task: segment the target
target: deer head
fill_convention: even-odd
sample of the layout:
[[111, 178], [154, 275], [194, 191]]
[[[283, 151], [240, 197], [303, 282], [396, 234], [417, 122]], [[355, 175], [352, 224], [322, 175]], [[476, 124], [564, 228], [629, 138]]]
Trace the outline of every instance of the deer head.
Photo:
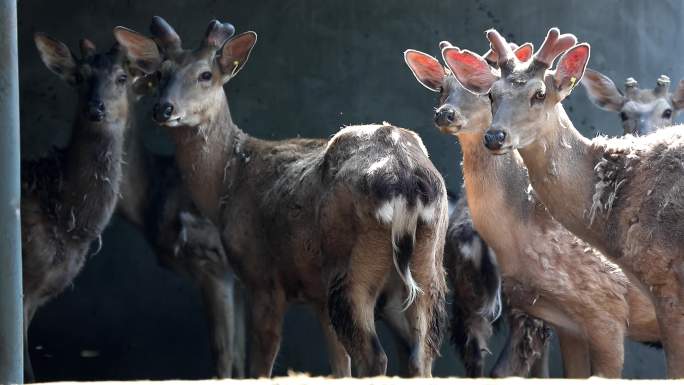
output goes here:
[[231, 38], [234, 33], [234, 27], [228, 23], [221, 23], [216, 20], [210, 22], [200, 46], [193, 50], [182, 49], [181, 38], [166, 21], [156, 16], [152, 19], [151, 30], [153, 39], [123, 27], [115, 27], [114, 34], [118, 42], [127, 48], [132, 61], [147, 63], [150, 68], [159, 68], [159, 96], [153, 112], [154, 119], [160, 124], [168, 127], [187, 126], [194, 127], [212, 119], [219, 111], [221, 102], [225, 100], [223, 85], [235, 76], [244, 66], [257, 39], [256, 33], [250, 31]]
[[[449, 69], [445, 68], [437, 59], [425, 53], [414, 50], [407, 50], [404, 54], [405, 61], [420, 84], [432, 91], [440, 93], [438, 104], [434, 118], [435, 125], [444, 133], [455, 135], [466, 130], [476, 132], [483, 130], [491, 124], [491, 106], [488, 96], [472, 93], [463, 87]], [[519, 47], [511, 42], [511, 47], [516, 58], [522, 61], [528, 60], [533, 51], [532, 45], [527, 43]], [[493, 73], [497, 73], [498, 56], [494, 51], [490, 50], [483, 56]], [[448, 47], [462, 52], [448, 42], [444, 41], [439, 44], [441, 50]]]
[[122, 47], [116, 44], [106, 53], [97, 53], [95, 45], [89, 39], [82, 39], [80, 43], [81, 58], [77, 58], [65, 44], [42, 33], [35, 33], [34, 40], [41, 58], [46, 67], [76, 89], [78, 94], [79, 106], [79, 117], [92, 125], [112, 123], [124, 120], [128, 116], [130, 104], [130, 97], [144, 84], [143, 73], [136, 65], [128, 62]]
[[585, 88], [590, 99], [593, 103], [604, 110], [618, 112], [621, 118], [624, 134], [645, 135], [655, 131], [659, 128], [672, 125], [674, 117], [684, 106], [684, 80], [680, 81], [674, 93], [670, 93], [670, 78], [663, 74], [657, 79], [654, 89], [640, 89], [636, 80], [630, 77], [626, 80], [623, 93], [609, 77], [597, 71], [587, 68], [582, 83]]
[[[546, 126], [546, 121], [553, 115], [549, 113], [570, 93], [581, 79], [589, 57], [590, 47], [587, 43], [578, 44], [574, 35], [566, 34], [561, 35], [558, 29], [552, 28], [538, 51], [528, 60], [522, 61], [517, 58], [503, 37], [495, 29], [486, 32], [492, 50], [496, 53], [500, 72], [493, 72], [483, 57], [469, 51], [447, 47], [442, 50], [443, 58], [461, 84], [472, 92], [489, 95], [492, 105], [493, 118], [491, 127], [486, 131], [484, 140], [486, 147], [495, 153], [503, 153], [512, 149], [523, 148], [532, 143]], [[563, 53], [554, 71], [549, 70], [557, 57]]]

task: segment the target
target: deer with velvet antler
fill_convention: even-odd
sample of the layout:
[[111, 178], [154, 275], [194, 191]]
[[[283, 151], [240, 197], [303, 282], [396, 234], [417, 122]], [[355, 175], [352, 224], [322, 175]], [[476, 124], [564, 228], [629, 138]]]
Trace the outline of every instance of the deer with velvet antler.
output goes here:
[[[441, 54], [460, 82], [473, 93], [490, 95], [493, 115], [491, 125], [484, 135], [484, 144], [493, 154], [504, 154], [517, 149], [528, 170], [530, 182], [536, 193], [553, 216], [571, 231], [617, 262], [650, 296], [655, 306], [667, 359], [668, 376], [674, 378], [684, 377], [684, 307], [683, 299], [684, 215], [684, 136], [679, 127], [667, 128], [643, 137], [604, 138], [587, 139], [576, 130], [561, 104], [583, 77], [590, 54], [590, 46], [586, 43], [577, 44], [575, 35], [561, 33], [555, 28], [549, 31], [541, 49], [529, 60], [519, 61], [502, 36], [495, 30], [487, 31], [487, 37], [497, 54], [501, 73], [493, 72], [482, 57], [472, 52], [446, 47]], [[552, 64], [559, 57], [555, 70], [551, 70]]]

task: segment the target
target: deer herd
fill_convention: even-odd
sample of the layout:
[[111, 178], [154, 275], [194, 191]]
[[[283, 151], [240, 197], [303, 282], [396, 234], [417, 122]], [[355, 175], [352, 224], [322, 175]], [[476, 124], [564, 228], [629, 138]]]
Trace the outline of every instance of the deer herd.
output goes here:
[[[77, 100], [70, 143], [39, 159], [22, 162], [22, 243], [23, 249], [25, 374], [33, 380], [27, 329], [38, 308], [72, 284], [92, 248], [102, 247], [102, 232], [115, 212], [137, 227], [153, 247], [161, 265], [191, 277], [200, 288], [210, 331], [216, 377], [270, 377], [281, 342], [283, 319], [289, 303], [308, 303], [319, 319], [333, 376], [384, 376], [388, 360], [376, 332], [375, 320], [383, 319], [397, 338], [403, 375], [429, 377], [447, 330], [469, 377], [483, 377], [494, 323], [504, 314], [510, 329], [505, 347], [489, 375], [547, 377], [551, 329], [558, 335], [565, 377], [622, 376], [625, 337], [664, 348], [669, 378], [684, 378], [684, 212], [684, 134], [672, 121], [684, 104], [684, 80], [670, 93], [670, 78], [662, 75], [653, 89], [642, 89], [629, 77], [622, 92], [607, 76], [587, 68], [591, 46], [551, 28], [539, 49], [506, 41], [495, 29], [485, 32], [491, 48], [483, 56], [445, 41], [438, 44], [442, 60], [414, 49], [404, 52], [405, 62], [419, 83], [440, 96], [432, 120], [442, 133], [456, 136], [461, 147], [464, 188], [457, 201], [448, 192], [417, 133], [385, 123], [344, 127], [331, 138], [270, 141], [253, 138], [234, 124], [224, 87], [246, 64], [258, 37], [252, 30], [236, 35], [232, 24], [211, 20], [199, 47], [187, 48], [167, 21], [154, 16], [148, 36], [123, 27], [114, 28], [115, 43], [110, 50], [98, 50], [90, 40], [82, 39], [78, 56], [64, 44], [39, 32], [33, 37], [43, 63], [76, 90]], [[561, 102], [581, 82], [595, 105], [620, 114], [625, 137], [587, 139], [575, 129]], [[153, 99], [152, 117], [175, 143], [175, 157], [156, 155], [146, 149], [135, 121], [135, 106], [141, 98]]]

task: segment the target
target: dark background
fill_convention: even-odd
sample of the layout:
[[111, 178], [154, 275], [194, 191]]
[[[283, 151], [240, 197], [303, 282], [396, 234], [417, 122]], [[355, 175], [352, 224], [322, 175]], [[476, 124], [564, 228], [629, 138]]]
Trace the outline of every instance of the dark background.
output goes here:
[[[437, 42], [446, 39], [459, 46], [482, 52], [488, 48], [482, 31], [492, 26], [519, 43], [532, 40], [538, 47], [548, 28], [554, 25], [592, 44], [590, 66], [611, 76], [621, 86], [627, 76], [634, 76], [644, 86], [652, 86], [661, 72], [672, 77], [674, 85], [684, 75], [680, 60], [683, 50], [681, 21], [684, 15], [681, 1], [602, 0], [470, 1], [421, 0], [415, 1], [349, 0], [345, 1], [167, 0], [163, 1], [65, 0], [57, 2], [23, 0], [19, 2], [22, 149], [24, 158], [40, 155], [53, 145], [63, 145], [68, 140], [75, 99], [71, 90], [44, 67], [32, 42], [32, 32], [43, 31], [77, 49], [78, 38], [89, 37], [103, 50], [112, 44], [111, 28], [121, 24], [145, 33], [152, 15], [162, 15], [177, 29], [187, 47], [195, 47], [211, 18], [232, 22], [239, 32], [251, 29], [260, 35], [247, 67], [226, 87], [235, 122], [249, 134], [262, 138], [329, 137], [343, 125], [386, 121], [418, 131], [452, 191], [461, 184], [459, 148], [454, 138], [439, 134], [430, 122], [436, 97], [417, 83], [403, 62], [402, 52], [409, 47], [438, 55]], [[105, 234], [103, 251], [91, 258], [71, 289], [39, 311], [30, 331], [30, 346], [39, 380], [165, 378], [201, 378], [213, 375], [199, 293], [189, 280], [158, 267], [148, 245], [132, 226], [115, 217]], [[274, 373], [285, 374], [289, 369], [325, 375], [329, 370], [317, 320], [303, 307], [293, 307], [286, 319], [284, 340]], [[565, 104], [577, 127], [587, 135], [620, 133], [618, 116], [593, 108], [582, 89], [578, 89]], [[629, 342], [624, 375], [635, 379], [664, 376], [663, 353]], [[149, 105], [139, 109], [148, 146], [156, 152], [172, 152], [168, 139], [149, 119]], [[437, 363], [435, 375], [459, 375], [463, 371], [449, 346], [444, 346], [444, 355]], [[552, 375], [561, 375], [557, 350], [554, 345]], [[384, 332], [383, 345], [392, 354], [392, 339]], [[390, 358], [390, 373], [395, 373], [396, 363]], [[493, 348], [500, 350], [500, 335]]]

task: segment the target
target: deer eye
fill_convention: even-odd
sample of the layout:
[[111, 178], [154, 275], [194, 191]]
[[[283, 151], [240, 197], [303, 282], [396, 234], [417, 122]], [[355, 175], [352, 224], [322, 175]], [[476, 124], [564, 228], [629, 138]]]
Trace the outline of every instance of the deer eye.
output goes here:
[[117, 84], [118, 84], [122, 85], [126, 83], [127, 79], [128, 78], [126, 74], [121, 74], [123, 75], [119, 75], [116, 80]]
[[212, 79], [212, 72], [208, 71], [203, 71], [199, 76], [199, 80], [204, 81], [208, 81]]
[[671, 109], [667, 109], [663, 112], [662, 117], [665, 119], [670, 119], [672, 115], [672, 111]]
[[621, 120], [624, 121], [628, 120], [628, 117], [626, 113], [625, 112], [621, 112], [620, 115]]
[[542, 101], [545, 99], [546, 95], [546, 94], [543, 90], [539, 90], [535, 92], [534, 96], [534, 100], [537, 101]]

